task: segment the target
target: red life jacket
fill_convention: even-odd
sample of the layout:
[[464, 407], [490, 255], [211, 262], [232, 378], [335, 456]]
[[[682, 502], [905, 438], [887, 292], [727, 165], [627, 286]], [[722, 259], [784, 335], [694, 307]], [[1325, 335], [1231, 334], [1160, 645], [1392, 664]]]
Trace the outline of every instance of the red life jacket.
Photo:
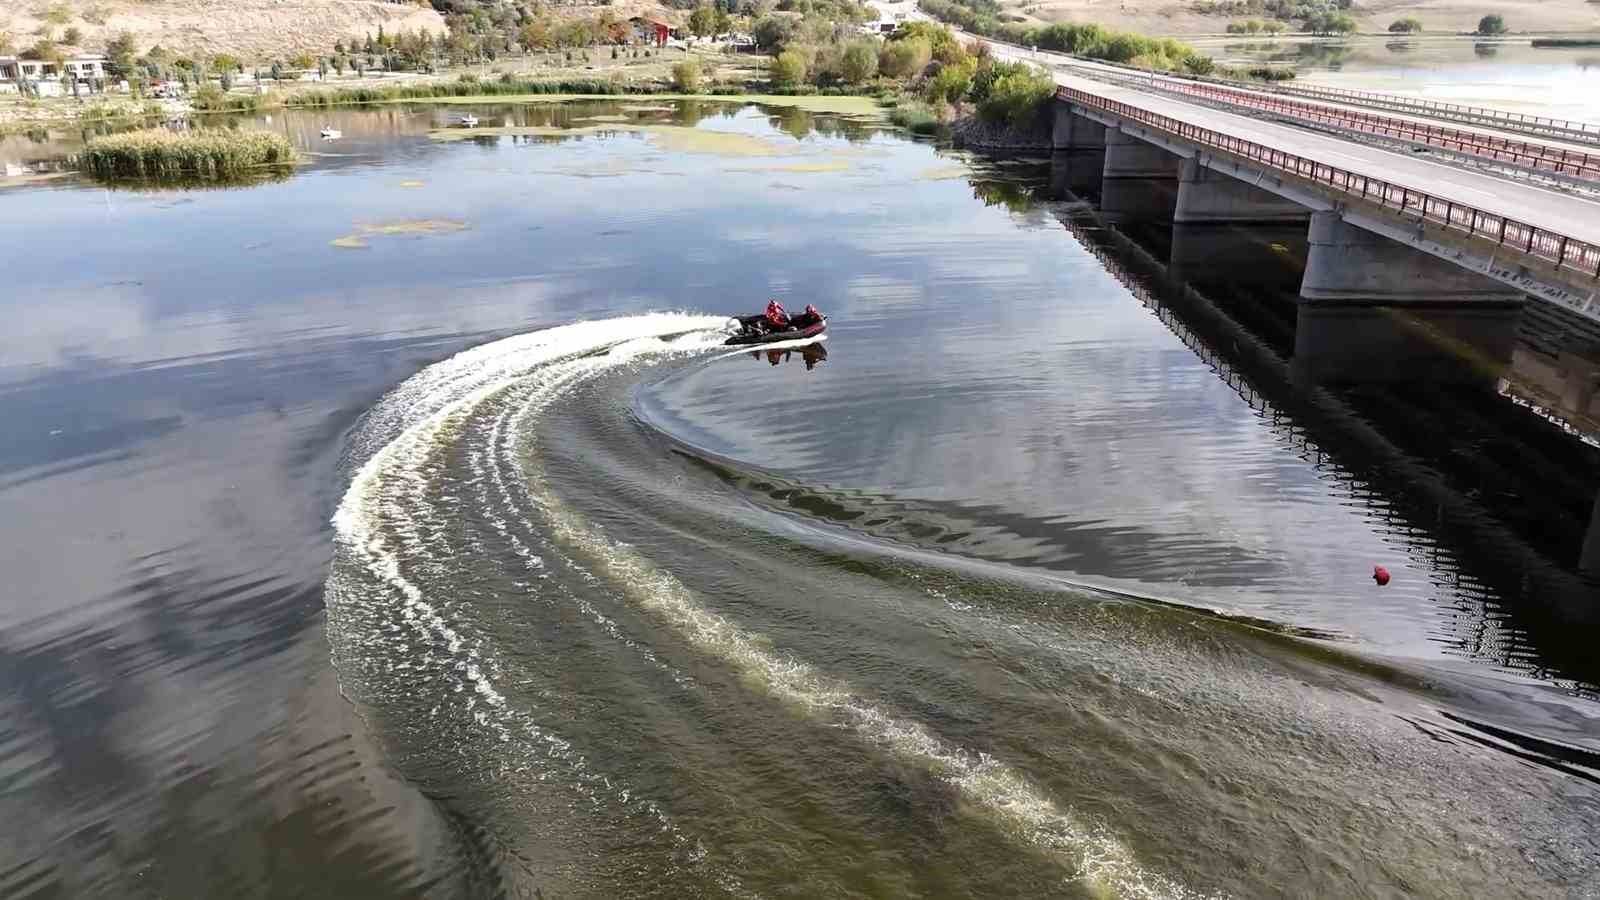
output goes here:
[[789, 319], [782, 305], [775, 300], [769, 302], [765, 314], [766, 318], [770, 324], [776, 327], [783, 327], [788, 325]]

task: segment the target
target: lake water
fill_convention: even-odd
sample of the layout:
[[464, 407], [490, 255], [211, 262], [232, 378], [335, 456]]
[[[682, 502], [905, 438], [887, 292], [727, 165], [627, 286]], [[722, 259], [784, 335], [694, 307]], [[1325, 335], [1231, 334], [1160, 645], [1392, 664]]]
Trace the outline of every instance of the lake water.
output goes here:
[[[1293, 378], [1294, 306], [1280, 287], [1223, 265], [1167, 271], [1176, 235], [1103, 222], [1065, 160], [984, 160], [909, 139], [870, 115], [647, 100], [474, 108], [484, 133], [456, 140], [446, 106], [282, 115], [256, 124], [290, 133], [312, 156], [291, 178], [227, 190], [107, 190], [69, 179], [0, 191], [8, 328], [0, 334], [0, 568], [9, 584], [0, 611], [1, 896], [809, 897], [1593, 896], [1600, 887], [1600, 591], [1579, 565], [1600, 481], [1600, 454], [1559, 403], [1574, 363], [1571, 322], [1530, 315], [1514, 368], [1495, 384], [1307, 387]], [[751, 352], [722, 347], [724, 320], [772, 297], [831, 315], [826, 342]], [[1292, 269], [1293, 239], [1240, 234]], [[48, 158], [76, 140], [56, 134], [9, 149]]]
[[1395, 37], [1391, 39], [1218, 38], [1193, 41], [1207, 52], [1228, 63], [1265, 63], [1293, 66], [1304, 83], [1356, 90], [1374, 91], [1449, 103], [1484, 106], [1569, 120], [1600, 123], [1600, 48], [1534, 48], [1529, 38], [1487, 39], [1464, 37]]

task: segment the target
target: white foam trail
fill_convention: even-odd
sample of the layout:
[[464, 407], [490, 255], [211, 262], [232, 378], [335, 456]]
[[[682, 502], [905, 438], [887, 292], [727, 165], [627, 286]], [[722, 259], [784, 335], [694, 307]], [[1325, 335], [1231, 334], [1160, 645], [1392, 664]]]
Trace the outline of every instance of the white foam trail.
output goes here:
[[[403, 626], [449, 651], [442, 663], [471, 707], [480, 702], [501, 713], [508, 703], [493, 682], [494, 660], [485, 660], [403, 572], [401, 550], [415, 551], [421, 525], [407, 520], [400, 500], [422, 495], [429, 482], [433, 452], [449, 447], [476, 408], [515, 386], [514, 398], [525, 403], [508, 439], [497, 421], [492, 447], [512, 447], [512, 458], [533, 459], [518, 442], [534, 437], [537, 418], [572, 387], [615, 366], [650, 355], [701, 352], [720, 347], [722, 318], [669, 313], [573, 324], [493, 342], [427, 368], [385, 398], [367, 419], [365, 433], [373, 443], [389, 438], [360, 468], [333, 519], [337, 540], [372, 574], [399, 594]], [[631, 602], [643, 608], [697, 649], [728, 664], [753, 685], [805, 716], [847, 722], [864, 740], [947, 781], [1023, 842], [1056, 853], [1078, 880], [1097, 893], [1133, 898], [1187, 897], [1192, 893], [1169, 879], [1144, 869], [1114, 833], [1059, 806], [1003, 762], [947, 744], [918, 723], [896, 718], [803, 662], [768, 651], [761, 639], [700, 605], [686, 586], [632, 549], [611, 540], [562, 503], [549, 488], [537, 466], [529, 462], [524, 496], [547, 518], [552, 537], [590, 561]], [[476, 717], [506, 740], [512, 722], [581, 772], [586, 767], [564, 740], [517, 716]], [[517, 552], [536, 569], [536, 556], [524, 544]], [[620, 787], [624, 804], [631, 793]]]
[[389, 601], [360, 595], [338, 583], [337, 566], [328, 593], [330, 636], [347, 629], [347, 623], [364, 617], [374, 624], [369, 633], [354, 634], [357, 640], [394, 640], [397, 633], [408, 633], [424, 648], [419, 657], [402, 664], [409, 671], [427, 670], [465, 708], [473, 721], [507, 744], [517, 737], [530, 739], [538, 757], [560, 760], [571, 778], [592, 788], [602, 784], [626, 807], [642, 809], [657, 819], [679, 845], [687, 844], [654, 801], [636, 797], [626, 786], [613, 786], [603, 774], [594, 772], [565, 739], [539, 726], [510, 705], [493, 680], [501, 667], [451, 621], [448, 609], [434, 605], [401, 565], [429, 566], [424, 530], [440, 524], [416, 519], [413, 507], [425, 495], [434, 472], [433, 453], [452, 446], [475, 409], [521, 379], [534, 375], [557, 377], [565, 373], [551, 362], [610, 349], [622, 360], [654, 348], [720, 345], [721, 335], [710, 332], [725, 320], [717, 317], [664, 313], [570, 325], [498, 341], [471, 349], [423, 370], [380, 401], [364, 422], [363, 437], [372, 444], [389, 438], [359, 469], [333, 518], [336, 542], [371, 576], [393, 589], [401, 604], [392, 614], [374, 614], [351, 605]]
[[[804, 662], [766, 650], [763, 640], [700, 605], [687, 587], [626, 545], [611, 540], [567, 506], [550, 489], [527, 441], [537, 440], [537, 418], [583, 378], [561, 378], [544, 390], [528, 392], [528, 405], [514, 433], [521, 437], [516, 456], [524, 461], [529, 500], [544, 513], [554, 538], [590, 561], [624, 592], [628, 600], [653, 614], [699, 650], [730, 665], [749, 683], [807, 716], [844, 719], [865, 740], [940, 777], [1001, 822], [1009, 833], [1031, 845], [1057, 854], [1079, 881], [1098, 895], [1134, 898], [1173, 898], [1197, 896], [1182, 885], [1142, 867], [1124, 843], [1106, 827], [1086, 821], [1047, 798], [1017, 772], [987, 754], [970, 752], [942, 741], [918, 723], [897, 719]], [[591, 377], [620, 362], [608, 358], [578, 360], [561, 367]]]

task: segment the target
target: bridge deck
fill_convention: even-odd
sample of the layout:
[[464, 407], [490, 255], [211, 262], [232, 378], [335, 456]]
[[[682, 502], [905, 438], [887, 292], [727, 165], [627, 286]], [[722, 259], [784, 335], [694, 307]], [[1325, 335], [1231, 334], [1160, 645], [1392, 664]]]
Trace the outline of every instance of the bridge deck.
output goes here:
[[1600, 202], [1514, 182], [1499, 177], [1273, 123], [1057, 71], [1054, 75], [1057, 84], [1194, 125], [1265, 145], [1312, 160], [1513, 219], [1592, 244], [1600, 245]]
[[1088, 72], [1100, 72], [1114, 78], [1144, 77], [1188, 88], [1207, 86], [1219, 87], [1268, 100], [1288, 100], [1311, 105], [1332, 111], [1379, 116], [1398, 122], [1424, 127], [1441, 127], [1481, 136], [1487, 140], [1523, 143], [1575, 154], [1593, 154], [1597, 152], [1594, 144], [1563, 140], [1560, 136], [1527, 134], [1499, 129], [1487, 124], [1462, 122], [1452, 119], [1430, 118], [1421, 114], [1390, 110], [1376, 111], [1372, 107], [1339, 102], [1335, 99], [1291, 93], [1282, 85], [1256, 87], [1232, 82], [1213, 85], [1209, 82], [1177, 77], [1158, 72], [1144, 72], [1042, 51], [1036, 55], [1037, 61], [1052, 67], [1076, 68]]

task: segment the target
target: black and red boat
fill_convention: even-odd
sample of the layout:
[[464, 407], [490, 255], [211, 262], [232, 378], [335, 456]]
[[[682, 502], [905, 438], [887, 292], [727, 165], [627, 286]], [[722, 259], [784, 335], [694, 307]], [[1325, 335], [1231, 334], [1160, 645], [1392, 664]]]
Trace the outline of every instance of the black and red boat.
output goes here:
[[775, 329], [762, 313], [753, 316], [737, 317], [740, 329], [725, 341], [725, 345], [755, 345], [812, 338], [822, 334], [827, 328], [827, 317], [819, 315], [810, 321], [798, 316], [786, 327]]

